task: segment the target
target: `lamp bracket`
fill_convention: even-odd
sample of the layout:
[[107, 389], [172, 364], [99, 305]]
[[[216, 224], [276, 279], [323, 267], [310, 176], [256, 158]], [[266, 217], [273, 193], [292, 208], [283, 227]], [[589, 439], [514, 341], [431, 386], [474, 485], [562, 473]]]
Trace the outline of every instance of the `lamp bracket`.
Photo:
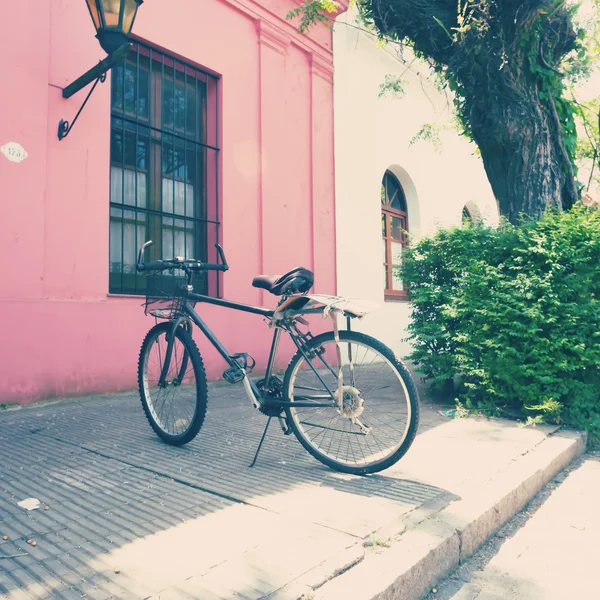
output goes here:
[[128, 42], [119, 48], [62, 90], [63, 98], [69, 98], [82, 89], [94, 81], [94, 84], [84, 101], [72, 122], [61, 120], [58, 129], [58, 135], [59, 141], [65, 138], [70, 132], [82, 111], [96, 87], [98, 83], [103, 83], [106, 79], [108, 71], [118, 62], [124, 59], [133, 46]]

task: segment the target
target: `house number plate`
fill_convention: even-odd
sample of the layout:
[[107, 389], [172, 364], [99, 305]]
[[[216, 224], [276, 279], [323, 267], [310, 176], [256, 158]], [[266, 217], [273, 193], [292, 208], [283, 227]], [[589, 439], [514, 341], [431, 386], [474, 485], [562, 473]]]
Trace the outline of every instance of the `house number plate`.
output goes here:
[[26, 159], [28, 155], [26, 151], [19, 143], [13, 142], [9, 142], [0, 148], [0, 150], [7, 159], [12, 162], [19, 163]]

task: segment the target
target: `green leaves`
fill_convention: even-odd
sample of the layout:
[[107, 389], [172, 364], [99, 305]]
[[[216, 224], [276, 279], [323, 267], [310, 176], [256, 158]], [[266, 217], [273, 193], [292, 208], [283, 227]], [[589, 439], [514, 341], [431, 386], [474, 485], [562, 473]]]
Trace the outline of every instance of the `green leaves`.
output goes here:
[[420, 141], [428, 142], [432, 144], [437, 153], [441, 153], [442, 145], [440, 134], [442, 128], [435, 123], [426, 123], [415, 135], [409, 142], [409, 146], [413, 146]]
[[500, 409], [521, 410], [524, 417], [562, 423], [587, 430], [600, 439], [600, 270], [600, 211], [579, 206], [566, 213], [548, 213], [537, 223], [530, 222], [517, 227], [504, 222], [497, 230], [480, 225], [441, 230], [432, 238], [425, 238], [409, 249], [402, 270], [414, 308], [408, 336], [414, 348], [411, 357], [434, 388], [447, 390], [451, 380], [457, 384], [456, 395], [465, 404], [492, 414]]
[[381, 84], [378, 96], [380, 99], [387, 96], [392, 98], [401, 99], [406, 95], [405, 86], [409, 82], [397, 76], [386, 74], [384, 83]]
[[298, 28], [300, 32], [305, 33], [314, 25], [318, 23], [324, 24], [332, 29], [334, 16], [339, 8], [339, 3], [334, 0], [311, 0], [300, 5], [288, 12], [285, 19], [292, 20], [300, 17]]

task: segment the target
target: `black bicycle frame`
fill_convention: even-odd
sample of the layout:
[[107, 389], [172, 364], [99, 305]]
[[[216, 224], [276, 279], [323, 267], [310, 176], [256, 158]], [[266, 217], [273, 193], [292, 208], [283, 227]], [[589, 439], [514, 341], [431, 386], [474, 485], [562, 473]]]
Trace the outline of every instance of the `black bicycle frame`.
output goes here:
[[[269, 319], [273, 318], [275, 310], [258, 307], [186, 291], [183, 297], [182, 310], [201, 331], [212, 344], [230, 367], [237, 369], [243, 368], [236, 359], [235, 355], [230, 354], [218, 338], [210, 329], [195, 310], [191, 302], [211, 304], [235, 310], [256, 314]], [[264, 380], [264, 389], [268, 389], [272, 374], [275, 359], [282, 330], [287, 331], [296, 346], [307, 360], [308, 356], [303, 352], [307, 340], [304, 334], [283, 324], [275, 329]], [[264, 397], [254, 382], [248, 378], [248, 381], [257, 400], [261, 405], [266, 404], [283, 407], [292, 406], [299, 408], [304, 407], [331, 407], [336, 398], [330, 390], [330, 402], [300, 401], [289, 402], [284, 400]], [[185, 318], [183, 316], [173, 322], [173, 330], [167, 339], [168, 343], [163, 368], [161, 374], [161, 382], [166, 378], [172, 353], [175, 330]], [[321, 377], [308, 360], [308, 363], [321, 381], [325, 385]], [[298, 314], [316, 313], [321, 311], [309, 311], [298, 312]], [[182, 379], [185, 371], [181, 369], [178, 379]], [[187, 367], [187, 361], [185, 356], [184, 363]], [[329, 392], [329, 387], [325, 387]]]

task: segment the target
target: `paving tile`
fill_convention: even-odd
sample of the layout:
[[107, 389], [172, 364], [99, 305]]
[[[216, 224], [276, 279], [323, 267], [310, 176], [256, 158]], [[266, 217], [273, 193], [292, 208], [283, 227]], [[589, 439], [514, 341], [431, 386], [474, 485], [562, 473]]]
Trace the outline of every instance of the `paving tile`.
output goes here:
[[[385, 475], [366, 478], [346, 477], [334, 473], [310, 457], [292, 436], [285, 436], [273, 425], [255, 469], [248, 468], [265, 424], [265, 417], [253, 410], [237, 388], [214, 388], [205, 425], [196, 439], [181, 449], [160, 442], [150, 428], [134, 394], [69, 401], [0, 414], [0, 534], [11, 538], [7, 543], [0, 542], [0, 552], [27, 552], [27, 556], [0, 564], [0, 590], [20, 598], [123, 598], [129, 600], [148, 597], [175, 598], [257, 598], [310, 566], [310, 562], [369, 532], [388, 519], [445, 493], [434, 485]], [[24, 511], [15, 504], [26, 497], [36, 497], [51, 510]], [[302, 558], [292, 558], [292, 548], [302, 548]], [[36, 549], [25, 544], [28, 538], [36, 538]], [[437, 422], [432, 411], [426, 427]], [[252, 581], [241, 581], [251, 571]]]

